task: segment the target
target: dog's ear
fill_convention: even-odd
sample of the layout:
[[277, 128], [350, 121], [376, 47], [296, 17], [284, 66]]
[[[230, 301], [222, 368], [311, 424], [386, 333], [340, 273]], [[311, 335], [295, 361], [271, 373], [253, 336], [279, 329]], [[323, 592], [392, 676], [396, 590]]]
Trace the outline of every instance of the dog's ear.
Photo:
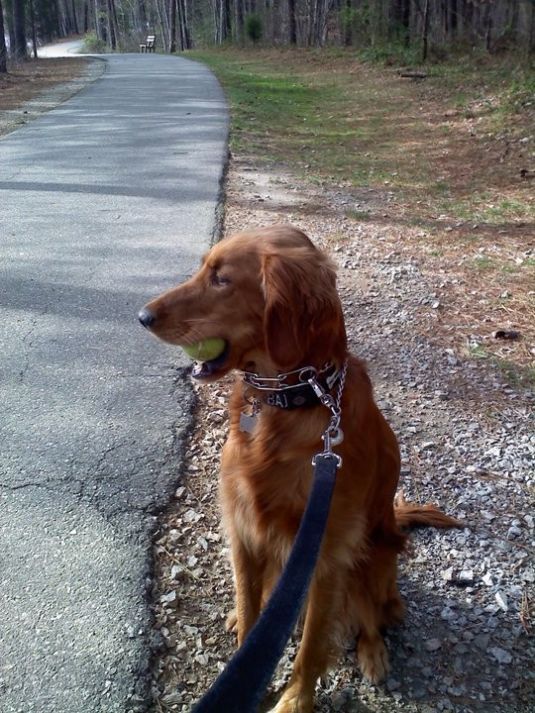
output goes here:
[[265, 300], [264, 331], [266, 348], [273, 362], [281, 369], [298, 368], [313, 360], [316, 365], [345, 353], [346, 343], [345, 331], [341, 307], [336, 288], [336, 277], [334, 267], [328, 258], [315, 248], [300, 247], [286, 249], [265, 255], [262, 264], [263, 285]]

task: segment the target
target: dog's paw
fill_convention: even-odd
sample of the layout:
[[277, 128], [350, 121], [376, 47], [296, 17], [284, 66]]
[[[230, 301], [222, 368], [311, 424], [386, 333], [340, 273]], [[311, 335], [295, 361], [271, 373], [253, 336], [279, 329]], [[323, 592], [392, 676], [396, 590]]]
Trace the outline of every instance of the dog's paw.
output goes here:
[[288, 695], [285, 693], [275, 707], [270, 710], [269, 713], [312, 713], [314, 709], [314, 701], [312, 700], [305, 701], [303, 697], [298, 694], [296, 695], [292, 694]]
[[226, 618], [225, 625], [225, 631], [232, 633], [237, 633], [238, 629], [237, 611], [233, 608], [228, 614]]
[[357, 659], [363, 676], [373, 683], [378, 683], [384, 679], [388, 673], [389, 669], [389, 659], [387, 650], [383, 640], [379, 636], [373, 639], [362, 637], [359, 640], [357, 648]]
[[276, 706], [269, 711], [269, 713], [313, 713], [314, 703], [314, 693], [305, 693], [301, 687], [296, 685], [290, 686], [286, 688]]

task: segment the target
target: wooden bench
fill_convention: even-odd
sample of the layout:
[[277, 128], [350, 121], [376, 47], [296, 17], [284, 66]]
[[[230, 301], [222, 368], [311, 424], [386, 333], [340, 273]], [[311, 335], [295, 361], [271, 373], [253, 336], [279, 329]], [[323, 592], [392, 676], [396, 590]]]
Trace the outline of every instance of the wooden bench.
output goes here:
[[140, 52], [155, 52], [155, 35], [148, 35], [144, 43], [139, 44]]

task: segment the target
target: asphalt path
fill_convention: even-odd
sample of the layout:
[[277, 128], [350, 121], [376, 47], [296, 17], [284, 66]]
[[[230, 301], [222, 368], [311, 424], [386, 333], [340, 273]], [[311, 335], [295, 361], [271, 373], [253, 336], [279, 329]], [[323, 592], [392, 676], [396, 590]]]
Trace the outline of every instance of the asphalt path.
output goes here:
[[191, 274], [213, 238], [227, 138], [227, 109], [220, 87], [211, 73], [199, 64], [177, 57], [132, 54], [107, 56], [102, 77], [56, 109], [0, 140], [0, 650], [0, 712], [5, 713], [104, 713], [146, 710], [151, 633], [149, 604], [152, 536], [156, 514], [167, 504], [179, 477], [181, 453], [191, 420], [192, 395], [183, 371], [187, 363], [178, 351], [154, 340], [137, 324], [136, 313], [147, 299]]

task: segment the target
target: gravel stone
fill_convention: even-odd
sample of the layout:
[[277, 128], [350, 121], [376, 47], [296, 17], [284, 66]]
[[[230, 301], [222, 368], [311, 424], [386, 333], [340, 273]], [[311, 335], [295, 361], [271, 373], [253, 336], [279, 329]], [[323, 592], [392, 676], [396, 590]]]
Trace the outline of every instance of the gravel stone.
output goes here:
[[498, 647], [494, 647], [490, 649], [490, 652], [497, 661], [502, 664], [508, 664], [512, 662], [513, 658], [511, 654], [503, 649]]
[[495, 593], [495, 598], [498, 605], [504, 612], [508, 612], [508, 603], [506, 595], [503, 592], [499, 591]]
[[424, 642], [424, 646], [427, 651], [432, 652], [437, 651], [442, 645], [441, 641], [437, 639], [430, 639]]

